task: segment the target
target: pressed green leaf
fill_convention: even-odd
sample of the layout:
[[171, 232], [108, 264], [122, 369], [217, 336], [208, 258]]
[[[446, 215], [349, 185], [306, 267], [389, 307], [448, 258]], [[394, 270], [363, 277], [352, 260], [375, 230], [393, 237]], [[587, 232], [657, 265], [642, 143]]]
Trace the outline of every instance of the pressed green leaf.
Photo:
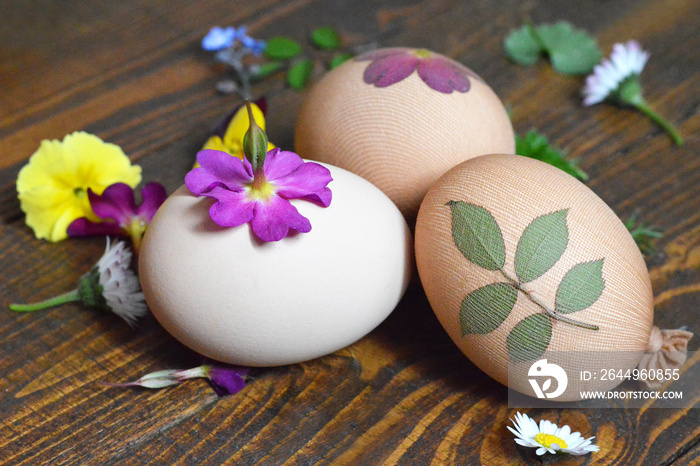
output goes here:
[[329, 66], [330, 69], [333, 69], [339, 66], [347, 61], [353, 57], [353, 55], [349, 54], [338, 54], [333, 57], [330, 61]]
[[340, 45], [340, 40], [338, 35], [336, 31], [331, 27], [326, 27], [316, 28], [311, 35], [311, 39], [314, 45], [321, 49], [332, 50], [337, 49]]
[[509, 357], [514, 363], [535, 360], [541, 357], [545, 352], [551, 340], [552, 332], [552, 325], [550, 317], [545, 314], [539, 313], [530, 316], [522, 320], [512, 329], [507, 338], [507, 346]]
[[274, 37], [267, 41], [265, 49], [265, 55], [268, 59], [279, 60], [284, 60], [293, 58], [299, 55], [302, 51], [301, 45], [295, 40], [285, 37]]
[[530, 66], [538, 61], [543, 52], [541, 45], [532, 34], [532, 26], [525, 25], [520, 28], [511, 31], [504, 41], [504, 46], [507, 56], [516, 63], [526, 66]]
[[536, 279], [548, 271], [562, 256], [568, 244], [568, 229], [566, 220], [568, 209], [564, 209], [559, 211], [543, 215], [536, 218], [527, 226], [519, 240], [516, 251], [515, 262], [516, 273], [521, 282], [526, 283]]
[[532, 129], [523, 137], [516, 134], [515, 138], [516, 146], [516, 154], [528, 157], [545, 162], [560, 169], [582, 181], [586, 181], [588, 177], [587, 173], [580, 169], [575, 161], [566, 159], [564, 152], [557, 148], [550, 145], [547, 137], [536, 130]]
[[293, 89], [301, 90], [307, 83], [313, 70], [314, 65], [312, 61], [307, 59], [308, 60], [303, 60], [296, 63], [289, 69], [287, 76], [287, 82]]
[[536, 28], [536, 33], [548, 54], [553, 67], [557, 71], [564, 74], [585, 74], [590, 73], [595, 65], [599, 63], [603, 55], [595, 39], [583, 30], [574, 28], [570, 23], [562, 21], [552, 25], [541, 25]]
[[605, 286], [605, 282], [602, 276], [602, 270], [604, 259], [581, 263], [577, 264], [566, 273], [558, 287], [555, 299], [555, 310], [560, 313], [567, 314], [583, 310], [589, 307], [595, 303], [603, 293]]
[[252, 74], [252, 79], [257, 81], [263, 79], [268, 76], [276, 72], [282, 68], [282, 63], [278, 62], [267, 62], [269, 63], [264, 63], [258, 66], [253, 75]]
[[460, 310], [460, 320], [462, 335], [471, 334], [486, 334], [492, 332], [502, 324], [511, 312], [517, 300], [517, 290], [513, 285], [505, 283], [494, 283], [478, 289], [467, 295], [462, 302]]
[[455, 244], [465, 258], [477, 265], [489, 270], [501, 270], [505, 262], [505, 245], [502, 233], [492, 214], [482, 207], [460, 201], [450, 201], [445, 204], [450, 207], [452, 215], [452, 233]]

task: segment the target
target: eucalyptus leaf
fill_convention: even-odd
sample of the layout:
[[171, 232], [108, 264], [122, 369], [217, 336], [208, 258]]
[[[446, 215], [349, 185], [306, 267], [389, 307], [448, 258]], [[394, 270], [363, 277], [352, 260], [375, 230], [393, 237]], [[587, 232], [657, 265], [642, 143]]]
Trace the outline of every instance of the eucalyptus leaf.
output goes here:
[[536, 28], [536, 32], [544, 48], [548, 52], [553, 68], [560, 73], [577, 75], [590, 73], [595, 65], [599, 63], [603, 55], [595, 39], [583, 30], [574, 28], [570, 23], [562, 21], [552, 25], [541, 25]]
[[545, 352], [551, 340], [552, 332], [552, 325], [551, 318], [545, 314], [539, 313], [529, 316], [522, 320], [512, 329], [507, 338], [507, 348], [510, 359], [515, 363], [539, 359]]
[[311, 40], [315, 46], [321, 49], [332, 50], [337, 49], [340, 45], [340, 40], [338, 35], [336, 31], [331, 27], [325, 26], [327, 27], [321, 27], [314, 30], [311, 35]]
[[307, 60], [302, 60], [292, 65], [287, 74], [287, 82], [293, 89], [302, 90], [309, 80], [312, 72], [314, 64], [311, 60], [305, 59]]
[[526, 66], [530, 66], [538, 61], [543, 52], [542, 48], [536, 37], [532, 36], [532, 26], [525, 25], [510, 32], [504, 41], [504, 46], [507, 56], [516, 63]]
[[450, 201], [445, 204], [450, 207], [452, 215], [452, 234], [455, 244], [465, 258], [477, 265], [489, 270], [501, 270], [505, 262], [505, 245], [502, 233], [492, 214], [482, 207], [460, 201]]
[[568, 229], [566, 220], [568, 209], [564, 209], [537, 217], [527, 226], [519, 240], [516, 251], [515, 260], [515, 267], [517, 276], [521, 282], [526, 283], [534, 280], [548, 271], [562, 256], [568, 245]]
[[302, 53], [302, 47], [298, 42], [292, 39], [285, 37], [273, 37], [267, 41], [265, 49], [265, 55], [268, 59], [277, 60], [285, 60], [293, 58]]
[[555, 311], [562, 314], [567, 314], [583, 310], [589, 307], [595, 303], [603, 293], [605, 286], [605, 282], [602, 276], [602, 270], [604, 259], [581, 263], [577, 264], [566, 273], [558, 287], [555, 299]]
[[517, 299], [517, 290], [513, 285], [506, 283], [493, 283], [478, 289], [467, 295], [462, 302], [459, 315], [462, 335], [471, 334], [486, 334], [492, 332], [504, 322], [514, 307]]

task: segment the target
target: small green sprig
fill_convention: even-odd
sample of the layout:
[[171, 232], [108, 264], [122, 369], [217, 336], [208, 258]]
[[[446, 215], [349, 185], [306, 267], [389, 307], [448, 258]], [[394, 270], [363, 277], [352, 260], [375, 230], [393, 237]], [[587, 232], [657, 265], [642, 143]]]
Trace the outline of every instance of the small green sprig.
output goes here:
[[650, 255], [654, 253], [656, 249], [653, 244], [654, 240], [663, 236], [663, 230], [656, 226], [650, 225], [646, 225], [638, 221], [638, 215], [634, 214], [624, 223], [643, 255]]
[[277, 37], [270, 39], [267, 43], [264, 53], [269, 62], [259, 66], [258, 71], [254, 76], [254, 80], [260, 80], [286, 67], [286, 80], [288, 85], [297, 90], [301, 90], [306, 86], [310, 79], [317, 61], [325, 62], [328, 69], [333, 69], [353, 57], [348, 53], [340, 52], [341, 40], [335, 29], [328, 26], [313, 29], [309, 38], [313, 46], [322, 56], [318, 59], [310, 59], [304, 55], [302, 44], [295, 40], [287, 37]]
[[547, 55], [554, 69], [559, 73], [571, 75], [588, 74], [603, 56], [602, 52], [598, 45], [596, 40], [585, 31], [574, 27], [571, 23], [561, 21], [554, 24], [545, 24], [538, 26], [534, 26], [529, 22], [521, 27], [510, 32], [504, 41], [504, 48], [509, 58], [520, 65], [530, 66], [536, 63], [543, 55]]
[[515, 135], [516, 149], [516, 154], [543, 161], [560, 169], [582, 181], [588, 180], [588, 174], [580, 168], [575, 160], [569, 160], [565, 158], [566, 152], [554, 146], [550, 145], [546, 136], [540, 133], [536, 129], [532, 129], [523, 136]]

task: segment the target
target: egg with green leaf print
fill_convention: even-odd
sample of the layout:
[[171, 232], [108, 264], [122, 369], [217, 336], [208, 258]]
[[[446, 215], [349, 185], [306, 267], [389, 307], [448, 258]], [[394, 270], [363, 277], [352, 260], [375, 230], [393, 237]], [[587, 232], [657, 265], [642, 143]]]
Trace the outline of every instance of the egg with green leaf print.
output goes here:
[[[420, 277], [433, 310], [450, 337], [473, 363], [496, 380], [520, 392], [535, 396], [527, 372], [543, 359], [555, 360], [571, 374], [599, 369], [634, 369], [640, 361], [651, 331], [653, 316], [653, 297], [648, 273], [642, 256], [625, 226], [605, 203], [587, 187], [566, 173], [540, 161], [514, 155], [487, 155], [466, 161], [447, 172], [429, 191], [420, 208], [416, 228], [416, 258]], [[569, 377], [567, 390], [554, 401], [579, 400], [579, 390], [608, 390], [622, 380], [573, 380]]]

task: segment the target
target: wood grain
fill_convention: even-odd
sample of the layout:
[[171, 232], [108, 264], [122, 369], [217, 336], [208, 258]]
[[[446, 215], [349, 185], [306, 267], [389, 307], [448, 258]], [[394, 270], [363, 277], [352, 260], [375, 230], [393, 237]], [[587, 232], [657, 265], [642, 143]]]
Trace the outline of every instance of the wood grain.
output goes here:
[[[351, 47], [366, 44], [421, 46], [455, 57], [479, 73], [511, 109], [516, 132], [536, 127], [571, 154], [592, 177], [587, 184], [624, 219], [638, 211], [643, 221], [665, 228], [657, 253], [647, 258], [656, 298], [656, 323], [663, 327], [686, 326], [700, 333], [700, 143], [699, 0], [649, 0], [605, 2], [398, 0], [198, 1], [8, 1], [0, 2], [0, 87], [0, 260], [2, 305], [42, 299], [70, 289], [104, 249], [103, 239], [73, 240], [52, 245], [35, 239], [24, 223], [13, 185], [18, 171], [43, 139], [60, 138], [74, 130], [86, 130], [119, 145], [143, 167], [144, 181], [161, 181], [171, 193], [178, 187], [211, 126], [238, 101], [215, 93], [214, 84], [226, 74], [198, 44], [211, 26], [248, 24], [250, 33], [262, 39], [285, 34], [302, 40], [312, 28], [331, 23]], [[462, 356], [438, 324], [416, 280], [392, 316], [363, 340], [329, 356], [294, 366], [255, 370], [247, 387], [237, 395], [219, 399], [203, 380], [160, 391], [113, 389], [99, 383], [132, 380], [150, 371], [197, 366], [200, 358], [176, 342], [149, 316], [135, 332], [114, 316], [86, 311], [73, 304], [26, 316], [0, 311], [0, 463], [15, 465], [54, 464], [282, 464], [510, 465], [539, 464], [533, 452], [516, 446], [505, 427], [516, 410], [508, 408], [505, 389], [484, 375]], [[526, 69], [505, 60], [501, 40], [528, 17], [536, 23], [566, 19], [596, 35], [607, 54], [615, 42], [636, 38], [652, 53], [642, 78], [650, 104], [678, 126], [687, 139], [684, 147], [673, 146], [667, 136], [639, 113], [605, 104], [583, 109], [580, 104], [581, 78], [558, 76], [545, 61]], [[694, 397], [693, 409], [657, 409], [654, 402], [642, 409], [575, 409], [527, 410], [531, 416], [569, 424], [587, 436], [595, 435], [599, 454], [567, 458], [555, 464], [700, 465], [700, 414], [697, 387], [687, 389]], [[268, 98], [270, 139], [291, 148], [294, 123], [303, 95], [286, 88], [282, 73], [256, 85], [255, 91]], [[318, 66], [314, 80], [325, 72]], [[700, 346], [695, 337], [690, 350]]]

